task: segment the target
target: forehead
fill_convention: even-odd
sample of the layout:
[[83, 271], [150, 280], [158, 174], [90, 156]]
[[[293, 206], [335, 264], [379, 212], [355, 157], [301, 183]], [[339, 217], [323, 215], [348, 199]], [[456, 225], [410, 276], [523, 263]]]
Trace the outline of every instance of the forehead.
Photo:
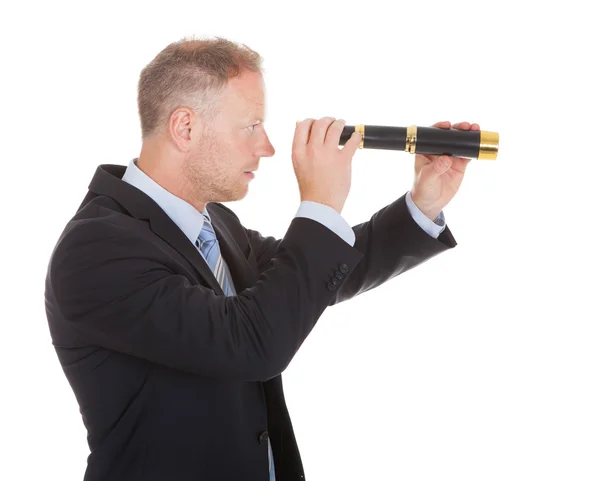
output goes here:
[[250, 72], [245, 72], [229, 80], [224, 91], [224, 98], [230, 107], [246, 110], [259, 111], [264, 109], [265, 97], [264, 79], [260, 73]]

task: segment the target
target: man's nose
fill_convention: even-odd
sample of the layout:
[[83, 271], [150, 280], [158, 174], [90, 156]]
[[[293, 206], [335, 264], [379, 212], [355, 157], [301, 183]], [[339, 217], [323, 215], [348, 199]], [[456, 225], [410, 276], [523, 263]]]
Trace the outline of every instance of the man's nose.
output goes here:
[[270, 157], [274, 155], [275, 154], [275, 150], [273, 145], [269, 142], [268, 143], [267, 153], [263, 156], [268, 157]]
[[275, 150], [269, 139], [267, 135], [265, 134], [263, 141], [260, 146], [259, 152], [261, 157], [270, 157], [274, 155], [275, 151]]

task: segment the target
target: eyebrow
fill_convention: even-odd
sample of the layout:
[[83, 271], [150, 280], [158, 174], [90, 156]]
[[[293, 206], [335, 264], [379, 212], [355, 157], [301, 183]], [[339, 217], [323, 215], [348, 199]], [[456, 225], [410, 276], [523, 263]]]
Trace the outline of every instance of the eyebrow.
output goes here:
[[261, 105], [260, 107], [257, 105], [255, 106], [260, 108], [259, 109], [263, 111], [263, 116], [259, 116], [255, 114], [256, 110], [249, 110], [246, 115], [245, 119], [249, 121], [252, 120], [257, 120], [262, 123], [264, 123], [266, 115], [266, 113], [265, 106]]

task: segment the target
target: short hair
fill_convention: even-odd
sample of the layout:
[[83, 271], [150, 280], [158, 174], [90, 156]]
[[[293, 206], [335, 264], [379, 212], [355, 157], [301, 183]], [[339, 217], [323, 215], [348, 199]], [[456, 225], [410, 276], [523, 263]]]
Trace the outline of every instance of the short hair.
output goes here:
[[190, 107], [198, 114], [208, 119], [213, 118], [218, 111], [217, 104], [218, 95], [222, 90], [229, 79], [237, 76], [245, 70], [262, 73], [262, 57], [247, 46], [219, 37], [211, 39], [201, 39], [193, 37], [186, 37], [170, 44], [161, 51], [141, 72], [138, 85], [138, 110], [141, 126], [142, 140], [149, 138], [161, 130], [165, 125], [175, 109], [182, 106]]

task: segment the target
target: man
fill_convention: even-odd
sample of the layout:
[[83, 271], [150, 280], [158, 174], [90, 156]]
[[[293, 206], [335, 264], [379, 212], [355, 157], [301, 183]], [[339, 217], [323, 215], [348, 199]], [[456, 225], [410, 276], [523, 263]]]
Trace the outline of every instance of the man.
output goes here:
[[[416, 156], [413, 189], [363, 223], [351, 228], [340, 215], [350, 188], [352, 158], [361, 140], [356, 132], [341, 149], [338, 142], [345, 122], [331, 118], [298, 121], [293, 141], [292, 160], [301, 196], [300, 206], [283, 239], [270, 238], [243, 226], [234, 212], [221, 203], [243, 199], [260, 158], [275, 155], [264, 127], [264, 88], [259, 55], [246, 47], [220, 38], [211, 40], [185, 39], [168, 46], [140, 73], [138, 101], [143, 140], [141, 154], [127, 165], [99, 165], [80, 207], [59, 238], [49, 263], [45, 294], [49, 328], [58, 357], [77, 398], [91, 449], [85, 481], [304, 480], [303, 467], [285, 402], [281, 375], [325, 309], [381, 284], [456, 245], [441, 211], [459, 189], [469, 159]], [[453, 127], [476, 130], [480, 127], [464, 123]], [[438, 123], [437, 127], [450, 129], [450, 123]]]

